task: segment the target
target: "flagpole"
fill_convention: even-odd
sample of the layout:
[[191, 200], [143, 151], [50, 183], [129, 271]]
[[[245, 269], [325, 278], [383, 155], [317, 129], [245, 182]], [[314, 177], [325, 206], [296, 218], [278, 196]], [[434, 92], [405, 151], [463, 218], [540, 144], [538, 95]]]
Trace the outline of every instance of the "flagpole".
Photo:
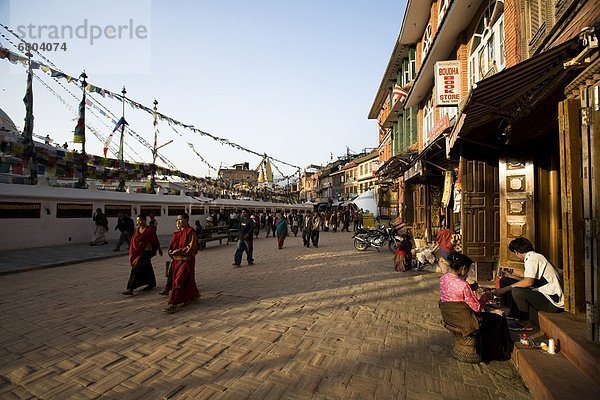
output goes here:
[[[81, 75], [80, 75], [82, 87], [83, 97], [83, 101], [85, 105], [86, 97], [86, 88], [87, 84], [86, 80], [88, 76], [87, 75], [84, 70]], [[82, 146], [82, 154], [86, 155], [85, 144], [85, 136], [83, 137]]]
[[154, 99], [153, 117], [154, 135], [154, 141], [152, 153], [153, 158], [152, 165], [151, 188], [153, 192], [156, 185], [155, 179], [156, 171], [156, 161], [158, 154], [158, 149], [159, 149], [173, 142], [173, 139], [159, 146], [157, 137], [158, 133], [158, 129], [157, 110], [158, 100]]
[[[121, 127], [120, 147], [119, 148], [119, 161], [122, 162], [124, 161], [123, 153], [124, 145], [124, 137], [125, 123], [123, 123]], [[122, 94], [122, 117], [124, 121], [125, 119], [125, 98], [127, 92], [126, 91], [125, 87], [124, 85], [121, 92]]]
[[[81, 163], [82, 161], [81, 169], [82, 175], [80, 184], [80, 188], [85, 188], [86, 184], [87, 162], [86, 152], [85, 147], [86, 138], [85, 137], [85, 115], [84, 117], [84, 127], [83, 125], [84, 132], [82, 140], [82, 144]], [[88, 76], [87, 75], [84, 70], [80, 76], [82, 86], [83, 98], [82, 102], [83, 102], [84, 111], [85, 113], [86, 90], [87, 83], [86, 80]]]
[[154, 105], [153, 110], [153, 119], [154, 135], [154, 139], [152, 155], [153, 156], [152, 167], [151, 186], [151, 190], [154, 190], [154, 185], [156, 184], [155, 179], [156, 166], [157, 150], [157, 107], [158, 103], [156, 99], [154, 99], [153, 104]]
[[32, 75], [33, 77], [31, 57], [33, 56], [29, 51], [25, 54], [28, 58], [28, 70], [26, 94], [24, 100], [26, 107], [26, 112], [25, 123], [23, 131], [24, 141], [26, 148], [25, 153], [27, 154], [26, 159], [30, 174], [30, 184], [33, 185], [37, 184], [37, 164], [35, 158], [35, 145], [33, 141], [33, 88]]

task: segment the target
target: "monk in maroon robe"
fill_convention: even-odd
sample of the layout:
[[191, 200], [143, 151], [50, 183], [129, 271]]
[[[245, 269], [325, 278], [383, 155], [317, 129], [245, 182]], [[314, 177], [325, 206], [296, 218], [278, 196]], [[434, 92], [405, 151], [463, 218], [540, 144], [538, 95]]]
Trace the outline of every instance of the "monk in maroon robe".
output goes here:
[[142, 214], [137, 217], [137, 226], [130, 241], [129, 258], [131, 266], [131, 271], [129, 280], [127, 286], [127, 290], [122, 294], [129, 295], [133, 295], [133, 290], [144, 285], [148, 285], [142, 290], [150, 290], [156, 286], [156, 281], [155, 276], [151, 262], [151, 258], [158, 252], [162, 257], [163, 253], [155, 230], [148, 226], [146, 216]]
[[189, 216], [185, 213], [179, 215], [176, 222], [177, 226], [177, 230], [173, 233], [173, 237], [169, 247], [168, 254], [172, 259], [170, 271], [171, 277], [171, 284], [168, 305], [163, 311], [170, 313], [178, 311], [184, 305], [191, 302], [200, 296], [196, 285], [195, 276], [195, 257], [197, 253], [197, 236], [195, 230], [189, 226]]

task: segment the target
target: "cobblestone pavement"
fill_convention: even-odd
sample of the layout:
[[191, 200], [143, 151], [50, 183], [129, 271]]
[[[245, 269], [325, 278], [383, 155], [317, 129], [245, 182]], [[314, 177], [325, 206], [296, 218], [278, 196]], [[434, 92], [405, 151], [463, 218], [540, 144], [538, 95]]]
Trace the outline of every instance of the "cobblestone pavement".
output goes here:
[[[138, 292], [132, 297], [123, 296], [130, 269], [125, 256], [52, 268], [0, 276], [3, 292], [0, 301], [0, 399], [12, 399], [300, 399], [529, 399], [530, 395], [510, 361], [474, 365], [459, 363], [449, 356], [451, 336], [441, 325], [437, 301], [438, 274], [393, 271], [390, 251], [356, 252], [349, 233], [321, 233], [321, 247], [304, 248], [300, 238], [288, 237], [283, 250], [279, 250], [273, 237], [255, 240], [255, 266], [232, 268], [234, 246], [210, 247], [197, 256], [197, 282], [203, 298], [174, 314], [161, 313], [167, 298], [157, 295], [158, 290]], [[164, 258], [156, 257], [154, 263], [159, 285], [164, 285]]]

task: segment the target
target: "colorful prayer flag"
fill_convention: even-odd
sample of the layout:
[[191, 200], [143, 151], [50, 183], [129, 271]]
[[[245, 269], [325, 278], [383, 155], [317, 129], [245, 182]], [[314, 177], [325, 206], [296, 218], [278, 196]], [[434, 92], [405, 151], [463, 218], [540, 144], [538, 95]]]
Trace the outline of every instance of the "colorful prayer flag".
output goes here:
[[33, 109], [33, 95], [32, 80], [33, 74], [30, 68], [28, 72], [26, 93], [23, 99], [24, 105], [25, 103], [26, 113], [24, 123], [24, 128], [22, 134], [24, 138], [24, 145], [26, 146], [25, 153], [25, 157], [28, 158], [32, 156], [34, 151], [33, 136], [33, 126], [34, 122]]
[[114, 134], [114, 130], [107, 138], [104, 143], [103, 149], [103, 153], [105, 158], [107, 157], [107, 153], [111, 142]]
[[404, 91], [400, 85], [396, 84], [395, 85], [392, 94], [392, 103], [394, 104], [398, 101], [402, 101], [406, 99], [408, 93]]
[[79, 106], [79, 116], [77, 124], [75, 128], [73, 143], [85, 143], [85, 113], [86, 97], [84, 92], [82, 100]]
[[121, 117], [118, 122], [117, 122], [115, 127], [112, 132], [114, 133], [115, 132], [119, 129], [124, 125], [128, 125], [128, 124], [124, 118], [125, 117]]

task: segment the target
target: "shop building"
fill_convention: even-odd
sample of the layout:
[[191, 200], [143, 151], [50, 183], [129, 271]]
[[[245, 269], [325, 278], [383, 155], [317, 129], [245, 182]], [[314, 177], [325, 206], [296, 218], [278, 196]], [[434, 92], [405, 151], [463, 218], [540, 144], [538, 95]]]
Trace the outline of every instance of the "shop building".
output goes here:
[[[600, 293], [600, 242], [598, 238], [599, 182], [594, 173], [599, 167], [599, 79], [598, 32], [600, 9], [597, 1], [549, 0], [528, 1], [502, 0], [461, 1], [441, 0], [426, 2], [408, 1], [399, 35], [369, 115], [379, 121], [380, 153], [387, 142], [391, 143], [391, 154], [378, 171], [379, 181], [398, 188], [398, 214], [417, 236], [431, 242], [439, 228], [453, 229], [462, 236], [462, 251], [477, 263], [477, 272], [482, 278], [505, 268], [522, 272], [522, 264], [508, 252], [507, 244], [515, 237], [524, 236], [533, 242], [537, 250], [563, 271], [566, 311], [579, 315], [584, 315], [589, 339], [600, 342], [598, 308]], [[401, 100], [391, 101], [397, 83], [407, 95]], [[414, 77], [411, 70], [410, 49], [414, 49]]]

